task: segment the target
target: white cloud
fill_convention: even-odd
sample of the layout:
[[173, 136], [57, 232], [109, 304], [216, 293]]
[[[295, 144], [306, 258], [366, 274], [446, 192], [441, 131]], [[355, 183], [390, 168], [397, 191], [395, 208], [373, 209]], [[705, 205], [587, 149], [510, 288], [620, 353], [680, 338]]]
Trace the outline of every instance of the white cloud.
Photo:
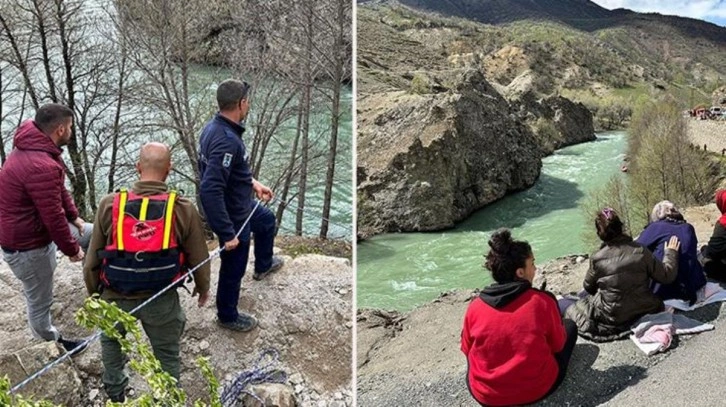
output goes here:
[[667, 1], [657, 0], [592, 0], [597, 4], [608, 9], [625, 8], [640, 12], [657, 12], [662, 14], [682, 16], [705, 20], [721, 20], [726, 19], [726, 0], [671, 0]]

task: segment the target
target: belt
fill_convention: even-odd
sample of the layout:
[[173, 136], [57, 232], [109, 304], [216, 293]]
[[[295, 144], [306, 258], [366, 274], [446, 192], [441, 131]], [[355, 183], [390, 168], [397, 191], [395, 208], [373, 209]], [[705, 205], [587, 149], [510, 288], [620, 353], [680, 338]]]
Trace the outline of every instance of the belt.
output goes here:
[[2, 251], [9, 254], [12, 254], [20, 252], [24, 252], [29, 251], [34, 249], [14, 249], [5, 247], [1, 247]]

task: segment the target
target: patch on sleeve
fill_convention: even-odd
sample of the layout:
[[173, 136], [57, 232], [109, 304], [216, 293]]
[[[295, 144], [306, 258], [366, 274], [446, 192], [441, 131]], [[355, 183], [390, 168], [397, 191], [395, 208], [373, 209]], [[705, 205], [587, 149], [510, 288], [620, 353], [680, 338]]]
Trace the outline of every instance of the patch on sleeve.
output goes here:
[[222, 163], [225, 168], [229, 167], [232, 161], [233, 155], [230, 153], [225, 153], [224, 158], [223, 156], [223, 161]]

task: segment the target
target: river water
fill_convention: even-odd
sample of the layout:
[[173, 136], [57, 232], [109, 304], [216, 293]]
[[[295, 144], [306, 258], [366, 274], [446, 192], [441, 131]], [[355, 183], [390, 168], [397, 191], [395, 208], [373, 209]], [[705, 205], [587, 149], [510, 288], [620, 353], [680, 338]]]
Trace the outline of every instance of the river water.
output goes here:
[[357, 304], [359, 308], [369, 307], [407, 310], [436, 298], [441, 292], [458, 288], [471, 289], [488, 285], [492, 281], [488, 271], [482, 267], [484, 256], [488, 249], [487, 241], [492, 232], [501, 226], [512, 229], [514, 238], [527, 241], [532, 245], [537, 264], [564, 255], [586, 252], [587, 248], [582, 236], [584, 229], [592, 226], [585, 219], [579, 205], [588, 192], [605, 184], [612, 175], [619, 172], [626, 145], [625, 132], [600, 132], [596, 141], [565, 148], [544, 159], [542, 173], [535, 185], [529, 189], [506, 197], [480, 210], [453, 229], [442, 232], [380, 235], [357, 245]]

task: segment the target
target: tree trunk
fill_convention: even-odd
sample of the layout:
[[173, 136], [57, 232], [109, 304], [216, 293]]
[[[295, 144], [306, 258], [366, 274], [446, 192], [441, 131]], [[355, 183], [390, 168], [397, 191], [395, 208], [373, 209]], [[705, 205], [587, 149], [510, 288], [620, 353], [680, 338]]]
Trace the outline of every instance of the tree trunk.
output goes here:
[[294, 141], [287, 172], [282, 192], [280, 195], [279, 203], [276, 215], [277, 228], [279, 228], [281, 224], [285, 209], [287, 205], [287, 199], [293, 176], [296, 163], [296, 158], [298, 146], [301, 134], [301, 127], [303, 116], [303, 104], [299, 102], [298, 109], [298, 118], [296, 134]]
[[[87, 188], [86, 176], [84, 171], [83, 158], [81, 152], [78, 147], [76, 130], [74, 126], [68, 146], [68, 151], [71, 158], [73, 169], [73, 174], [68, 174], [72, 185], [73, 193], [73, 197], [81, 217], [88, 219], [90, 214], [88, 211], [86, 196]], [[75, 85], [72, 67], [72, 60], [70, 46], [70, 42], [66, 28], [66, 20], [65, 7], [62, 0], [56, 0], [56, 8], [61, 46], [68, 100], [67, 104], [70, 109], [75, 111]]]
[[333, 84], [333, 99], [331, 113], [331, 133], [330, 142], [327, 160], [327, 168], [321, 225], [320, 232], [320, 238], [326, 239], [328, 233], [333, 184], [335, 171], [335, 164], [337, 153], [337, 142], [340, 113], [340, 105], [341, 85], [343, 78], [345, 64], [344, 51], [345, 5], [342, 0], [338, 0], [337, 19], [338, 26], [335, 41], [332, 52], [335, 54], [335, 63], [334, 74], [332, 78]]
[[4, 165], [6, 158], [5, 148], [5, 144], [4, 139], [2, 135], [3, 101], [3, 95], [2, 91], [3, 87], [3, 82], [2, 69], [0, 66], [0, 166]]

